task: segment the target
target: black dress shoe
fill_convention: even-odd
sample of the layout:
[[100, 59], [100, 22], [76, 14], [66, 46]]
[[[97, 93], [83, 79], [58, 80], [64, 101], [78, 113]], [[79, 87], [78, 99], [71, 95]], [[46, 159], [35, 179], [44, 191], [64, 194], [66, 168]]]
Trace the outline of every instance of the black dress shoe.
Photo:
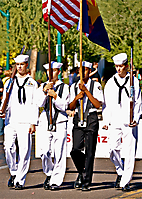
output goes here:
[[91, 190], [89, 186], [87, 185], [82, 185], [82, 191], [90, 191]]
[[55, 184], [52, 184], [50, 188], [50, 190], [54, 190], [52, 191], [59, 189], [59, 186]]
[[123, 188], [122, 186], [122, 191], [130, 191], [130, 189], [129, 184], [126, 184]]
[[9, 181], [8, 182], [8, 187], [14, 187], [14, 180], [16, 176], [17, 175], [12, 176], [11, 174]]
[[78, 189], [82, 187], [83, 178], [82, 174], [79, 174], [74, 184], [74, 188]]
[[43, 186], [45, 190], [49, 190], [50, 188], [50, 183], [49, 185], [51, 176], [47, 176], [45, 181], [43, 185]]
[[15, 190], [22, 190], [23, 188], [23, 186], [18, 183], [20, 182], [17, 182], [15, 186]]
[[120, 183], [122, 176], [118, 175], [116, 180], [114, 188], [115, 187], [116, 188], [120, 188]]

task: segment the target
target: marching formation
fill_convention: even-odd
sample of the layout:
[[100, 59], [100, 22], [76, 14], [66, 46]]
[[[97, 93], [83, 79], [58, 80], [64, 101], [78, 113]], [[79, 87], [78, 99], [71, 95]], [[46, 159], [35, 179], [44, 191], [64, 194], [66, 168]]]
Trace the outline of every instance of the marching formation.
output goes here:
[[[5, 119], [4, 138], [4, 146], [6, 161], [9, 168], [10, 176], [8, 183], [8, 187], [15, 187], [16, 190], [24, 189], [25, 182], [27, 173], [29, 169], [32, 140], [32, 133], [35, 132], [40, 135], [40, 154], [43, 171], [46, 177], [43, 186], [45, 190], [59, 190], [64, 178], [66, 169], [67, 132], [68, 119], [68, 115], [73, 117], [73, 144], [70, 154], [78, 173], [78, 176], [74, 183], [74, 188], [84, 191], [91, 191], [91, 186], [96, 146], [99, 127], [99, 123], [97, 113], [97, 109], [102, 108], [104, 129], [108, 130], [110, 151], [109, 150], [110, 159], [114, 164], [116, 168], [117, 176], [115, 187], [126, 191], [130, 190], [129, 184], [133, 174], [135, 158], [139, 119], [141, 115], [141, 93], [138, 79], [133, 76], [134, 87], [133, 100], [133, 121], [130, 123], [130, 75], [128, 72], [128, 61], [126, 53], [121, 53], [113, 57], [116, 70], [116, 74], [109, 79], [106, 84], [103, 92], [102, 87], [98, 80], [91, 78], [91, 68], [92, 64], [86, 61], [82, 61], [82, 71], [83, 81], [78, 77], [70, 87], [57, 78], [63, 63], [51, 62], [52, 77], [50, 81], [43, 83], [38, 87], [37, 83], [27, 72], [29, 55], [18, 55], [15, 59], [17, 73], [12, 80], [12, 87], [9, 93], [7, 104], [5, 112], [1, 112], [1, 117]], [[2, 99], [1, 110], [5, 104], [6, 95], [9, 89], [10, 79], [4, 86], [3, 101]], [[123, 165], [121, 155], [122, 148], [127, 150], [126, 151]], [[16, 139], [19, 148], [18, 159], [18, 163], [16, 160]], [[83, 102], [83, 124], [81, 120], [81, 102]], [[47, 70], [47, 74], [49, 74], [49, 63], [42, 66]], [[54, 153], [54, 161], [52, 160], [51, 153]], [[51, 147], [52, 142], [53, 148]]]

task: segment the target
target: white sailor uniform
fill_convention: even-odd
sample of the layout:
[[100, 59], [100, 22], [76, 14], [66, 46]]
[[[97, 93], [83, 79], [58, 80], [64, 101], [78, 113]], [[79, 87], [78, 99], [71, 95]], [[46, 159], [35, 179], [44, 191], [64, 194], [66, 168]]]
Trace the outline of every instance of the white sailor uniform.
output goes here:
[[[8, 165], [10, 172], [12, 176], [16, 175], [14, 182], [15, 185], [18, 181], [20, 185], [24, 185], [25, 183], [26, 174], [27, 174], [29, 168], [31, 151], [31, 142], [32, 144], [31, 134], [29, 134], [29, 128], [31, 124], [37, 124], [38, 116], [38, 108], [35, 103], [35, 93], [37, 88], [37, 84], [36, 82], [31, 76], [27, 75], [23, 78], [19, 78], [16, 74], [16, 81], [14, 78], [14, 82], [12, 90], [10, 94], [9, 102], [7, 107], [5, 120], [4, 137], [4, 146], [6, 158], [6, 161]], [[16, 137], [17, 137], [19, 149], [19, 153], [18, 164], [16, 164], [16, 148], [15, 141]], [[4, 87], [3, 101], [1, 107], [3, 104], [4, 100], [6, 96], [6, 89], [8, 85], [9, 81], [7, 81]], [[17, 83], [18, 81], [19, 86], [22, 86], [24, 82], [24, 87], [18, 87]]]
[[[59, 110], [57, 118], [55, 122], [56, 130], [54, 131], [47, 130], [49, 129], [49, 124], [48, 115], [49, 111], [43, 110], [39, 118], [39, 123], [36, 132], [40, 134], [40, 153], [42, 161], [43, 172], [48, 176], [51, 176], [50, 181], [50, 185], [54, 184], [58, 186], [62, 184], [65, 173], [66, 167], [66, 160], [67, 128], [67, 122], [68, 118], [67, 117], [66, 110], [68, 106], [69, 100], [69, 90], [68, 85], [64, 84], [61, 96], [59, 96], [60, 88], [63, 83], [63, 82], [59, 80], [54, 84], [54, 89], [57, 94], [57, 96], [56, 101], [53, 97], [52, 102], [52, 116], [54, 119], [55, 113], [55, 107]], [[46, 103], [48, 98], [48, 91], [46, 96], [43, 91], [44, 84], [41, 84], [41, 88], [40, 86], [37, 91], [37, 95], [38, 103], [39, 107], [46, 107]], [[51, 153], [54, 155], [54, 163], [52, 162]], [[51, 151], [51, 144], [51, 142], [53, 147], [52, 149], [55, 151]]]
[[[136, 149], [137, 135], [137, 127], [132, 128], [128, 126], [130, 122], [130, 101], [129, 97], [130, 85], [130, 77], [129, 73], [124, 77], [126, 78], [121, 78], [117, 73], [109, 79], [105, 86], [104, 93], [105, 102], [103, 110], [103, 116], [104, 124], [109, 126], [109, 130], [110, 158], [113, 163], [114, 163], [118, 175], [122, 176], [120, 184], [120, 187], [123, 187], [130, 182], [133, 173]], [[138, 79], [134, 77], [134, 104], [133, 108], [134, 116], [133, 120], [137, 122], [138, 124], [140, 116], [141, 112], [141, 96]], [[121, 156], [120, 152], [122, 147], [125, 152], [125, 161], [124, 168], [121, 160]]]

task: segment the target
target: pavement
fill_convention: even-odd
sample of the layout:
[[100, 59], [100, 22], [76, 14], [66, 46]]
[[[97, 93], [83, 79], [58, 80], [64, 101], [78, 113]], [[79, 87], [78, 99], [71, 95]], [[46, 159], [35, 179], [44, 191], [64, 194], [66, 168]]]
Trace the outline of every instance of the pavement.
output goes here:
[[7, 185], [10, 176], [8, 168], [5, 161], [3, 146], [3, 138], [4, 137], [0, 136], [0, 199], [40, 199], [38, 198], [45, 199], [43, 198], [50, 199], [82, 199], [91, 198], [95, 199], [126, 198], [142, 198], [142, 159], [136, 159], [134, 172], [133, 177], [130, 183], [131, 191], [129, 192], [122, 192], [122, 190], [118, 190], [114, 188], [114, 183], [116, 179], [116, 174], [114, 166], [110, 160], [106, 158], [96, 158], [94, 163], [93, 176], [91, 187], [91, 191], [87, 192], [83, 192], [79, 190], [74, 189], [73, 185], [78, 175], [75, 167], [73, 163], [71, 158], [67, 158], [67, 163], [66, 172], [63, 183], [59, 190], [54, 191], [48, 190], [44, 190], [43, 183], [46, 177], [42, 170], [41, 160], [39, 158], [35, 158], [34, 149], [34, 135], [33, 138], [33, 145], [31, 155], [31, 162], [29, 171], [26, 178], [25, 188], [22, 190], [16, 190], [13, 188], [8, 188]]

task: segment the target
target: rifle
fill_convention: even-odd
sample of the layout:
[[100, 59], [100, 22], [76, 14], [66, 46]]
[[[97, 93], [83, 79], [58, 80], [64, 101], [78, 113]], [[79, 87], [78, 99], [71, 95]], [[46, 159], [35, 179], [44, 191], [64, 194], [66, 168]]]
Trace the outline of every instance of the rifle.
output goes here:
[[134, 91], [133, 76], [133, 46], [131, 46], [131, 55], [130, 70], [130, 124], [132, 124], [133, 120], [133, 105]]
[[6, 89], [6, 97], [3, 104], [2, 108], [0, 112], [2, 113], [0, 114], [4, 114], [6, 110], [7, 105], [9, 101], [9, 96], [14, 82], [14, 78], [16, 74], [17, 70], [17, 69], [16, 65], [13, 70], [13, 72], [9, 81], [9, 83]]
[[[2, 108], [0, 112], [1, 115], [5, 113], [7, 105], [9, 101], [9, 95], [11, 91], [14, 81], [14, 78], [16, 74], [17, 70], [16, 64], [15, 66], [12, 73], [11, 77], [9, 81], [9, 83], [6, 89], [6, 97], [3, 104]], [[25, 44], [22, 49], [20, 54], [23, 54], [25, 48]]]

